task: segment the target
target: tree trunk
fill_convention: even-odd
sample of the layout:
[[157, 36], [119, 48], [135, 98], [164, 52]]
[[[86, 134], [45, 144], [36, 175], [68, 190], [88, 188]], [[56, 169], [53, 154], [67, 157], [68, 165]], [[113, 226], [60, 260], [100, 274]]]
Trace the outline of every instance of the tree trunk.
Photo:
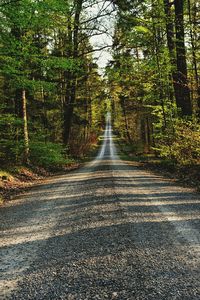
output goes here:
[[63, 142], [66, 146], [68, 144], [70, 133], [72, 120], [73, 114], [73, 104], [69, 102], [70, 103], [65, 103], [64, 108], [64, 123], [63, 138]]
[[[63, 140], [64, 144], [68, 144], [69, 140], [72, 121], [74, 108], [76, 100], [76, 94], [77, 76], [73, 73], [75, 72], [71, 71], [66, 73], [67, 76], [65, 76], [67, 81], [66, 102], [64, 106], [64, 123]], [[75, 3], [75, 12], [73, 27], [70, 22], [71, 22], [71, 18], [69, 18], [68, 33], [68, 42], [69, 42], [67, 55], [72, 58], [76, 60], [78, 57], [78, 40], [80, 21], [80, 16], [82, 9], [83, 0], [76, 0]], [[73, 30], [72, 32], [72, 26]]]
[[[187, 73], [186, 54], [184, 36], [183, 8], [183, 0], [176, 0], [173, 2], [168, 1], [170, 0], [163, 0], [164, 4], [164, 9], [166, 18], [166, 22], [167, 42], [169, 52], [171, 67], [172, 78], [173, 82], [174, 94], [177, 106], [181, 111], [182, 115], [192, 115], [192, 109], [190, 97], [190, 91], [188, 85]], [[174, 24], [172, 12], [172, 5], [174, 4], [175, 10], [175, 24], [176, 40], [176, 44], [174, 41]]]
[[125, 104], [125, 100], [123, 96], [121, 98], [120, 96], [120, 101], [124, 117], [125, 126], [125, 130], [127, 138], [128, 138], [128, 142], [131, 143], [131, 135], [130, 137], [128, 122], [127, 117]]
[[[157, 32], [154, 20], [152, 20], [153, 30], [154, 44], [153, 54], [155, 57], [157, 69], [158, 77], [158, 85], [159, 99], [161, 104], [163, 117], [164, 129], [166, 129], [167, 125], [167, 121], [165, 109], [165, 100], [164, 93], [163, 78], [162, 71], [160, 66], [159, 53], [159, 44], [161, 39], [160, 34], [160, 32]], [[153, 5], [153, 1], [152, 4], [152, 8], [154, 8]], [[147, 119], [148, 121], [148, 118]]]
[[198, 114], [200, 117], [200, 93], [199, 80], [197, 62], [196, 47], [195, 43], [196, 44], [195, 36], [193, 27], [196, 27], [196, 3], [192, 4], [194, 5], [193, 13], [192, 15], [191, 8], [191, 2], [192, 1], [188, 0], [188, 9], [190, 28], [190, 36], [192, 51], [192, 59], [194, 76], [195, 84], [195, 89], [194, 93], [196, 97], [197, 101], [198, 109]]
[[151, 131], [149, 118], [147, 115], [145, 122], [145, 127], [146, 143], [146, 152], [148, 153], [150, 152], [151, 140]]
[[169, 0], [164, 0], [164, 7], [166, 19], [166, 26], [167, 40], [167, 44], [169, 52], [170, 61], [171, 67], [171, 73], [173, 85], [175, 99], [178, 107], [179, 97], [179, 86], [177, 80], [177, 74], [176, 55], [174, 37], [174, 26], [172, 14], [172, 8], [171, 10], [172, 4]]
[[177, 83], [179, 88], [178, 89], [177, 102], [177, 106], [181, 109], [182, 113], [182, 115], [187, 115], [191, 116], [192, 114], [192, 107], [190, 97], [190, 92], [188, 84], [187, 73], [186, 52], [185, 45], [184, 24], [183, 10], [184, 0], [176, 0], [174, 1], [175, 13], [175, 18], [176, 40], [176, 48], [177, 70]]
[[22, 93], [22, 103], [23, 119], [23, 126], [24, 142], [24, 162], [27, 163], [28, 163], [29, 151], [29, 143], [28, 130], [27, 113], [27, 105], [26, 96], [26, 92], [23, 88]]

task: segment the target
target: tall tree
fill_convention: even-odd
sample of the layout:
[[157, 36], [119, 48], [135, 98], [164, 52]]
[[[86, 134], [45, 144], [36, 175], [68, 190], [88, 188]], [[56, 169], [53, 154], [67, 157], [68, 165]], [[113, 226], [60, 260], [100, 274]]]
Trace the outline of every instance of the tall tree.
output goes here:
[[174, 0], [175, 14], [175, 18], [176, 40], [176, 47], [177, 69], [177, 78], [176, 78], [178, 86], [179, 86], [176, 100], [177, 102], [177, 106], [180, 107], [183, 115], [187, 115], [191, 116], [192, 114], [192, 107], [190, 97], [190, 92], [188, 84], [187, 68], [186, 55], [185, 39], [184, 20], [184, 0]]
[[[65, 73], [66, 77], [67, 85], [66, 96], [66, 100], [64, 104], [64, 124], [63, 143], [68, 144], [70, 133], [71, 126], [73, 115], [74, 108], [76, 100], [76, 91], [77, 79], [77, 75], [73, 70]], [[75, 14], [73, 20], [71, 14], [68, 18], [68, 48], [67, 55], [77, 61], [78, 57], [79, 35], [80, 18], [82, 9], [83, 1], [84, 0], [75, 0], [73, 4], [74, 12], [71, 13]], [[72, 24], [71, 22], [72, 19]]]

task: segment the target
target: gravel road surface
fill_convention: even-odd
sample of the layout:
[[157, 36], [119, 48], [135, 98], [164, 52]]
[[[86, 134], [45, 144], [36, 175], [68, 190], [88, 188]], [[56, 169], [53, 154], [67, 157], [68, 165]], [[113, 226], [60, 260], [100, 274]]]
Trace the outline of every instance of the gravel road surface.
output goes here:
[[117, 154], [112, 138], [112, 132], [110, 124], [110, 115], [108, 117], [103, 144], [96, 159], [82, 168], [62, 176], [52, 178], [44, 184], [34, 187], [23, 195], [7, 203], [0, 209], [1, 219], [1, 263], [0, 268], [1, 274], [0, 299], [44, 299], [95, 300], [114, 299], [119, 300], [150, 299], [155, 300], [170, 299], [200, 299], [200, 195], [189, 189], [178, 186], [169, 180], [142, 169], [132, 162], [121, 161]]

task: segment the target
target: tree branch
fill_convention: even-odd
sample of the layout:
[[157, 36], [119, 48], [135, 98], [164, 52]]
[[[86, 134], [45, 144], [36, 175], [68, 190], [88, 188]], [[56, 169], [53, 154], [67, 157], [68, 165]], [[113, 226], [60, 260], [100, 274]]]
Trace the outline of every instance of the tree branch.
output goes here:
[[109, 12], [104, 13], [106, 14], [98, 15], [90, 19], [80, 22], [80, 25], [86, 24], [90, 22], [101, 18], [109, 15], [113, 13], [115, 10], [113, 10]]
[[77, 56], [80, 57], [81, 57], [87, 54], [93, 53], [94, 52], [101, 51], [108, 48], [112, 48], [112, 45], [105, 45], [107, 46], [103, 46], [101, 47], [96, 49], [94, 48], [91, 50], [87, 52], [84, 52]]

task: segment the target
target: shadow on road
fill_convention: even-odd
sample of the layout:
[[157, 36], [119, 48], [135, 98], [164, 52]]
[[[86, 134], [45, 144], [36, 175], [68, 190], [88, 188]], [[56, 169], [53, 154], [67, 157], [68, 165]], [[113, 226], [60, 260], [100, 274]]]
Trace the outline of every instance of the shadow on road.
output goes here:
[[11, 283], [16, 280], [18, 284], [9, 299], [61, 299], [92, 300], [117, 299], [121, 300], [148, 299], [157, 300], [174, 299], [197, 299], [200, 294], [199, 277], [199, 253], [200, 201], [199, 194], [195, 194], [191, 190], [177, 186], [173, 183], [161, 177], [145, 171], [134, 164], [127, 164], [119, 159], [117, 152], [112, 140], [112, 131], [109, 118], [103, 139], [103, 144], [96, 159], [81, 169], [51, 180], [46, 184], [39, 185], [11, 203], [1, 210], [3, 243], [1, 257], [5, 258], [2, 266], [4, 282]]

